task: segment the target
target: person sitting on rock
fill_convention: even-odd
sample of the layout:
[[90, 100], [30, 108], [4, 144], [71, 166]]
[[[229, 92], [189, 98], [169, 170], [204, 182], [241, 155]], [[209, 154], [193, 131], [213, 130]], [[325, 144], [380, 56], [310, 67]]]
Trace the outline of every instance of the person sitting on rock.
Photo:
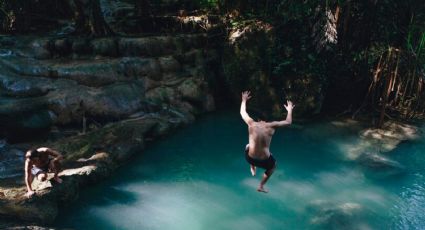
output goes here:
[[33, 181], [34, 177], [37, 177], [39, 181], [45, 181], [47, 178], [47, 173], [50, 172], [54, 173], [54, 180], [59, 183], [62, 183], [62, 179], [59, 178], [58, 174], [60, 170], [61, 165], [60, 161], [64, 158], [59, 152], [46, 147], [39, 147], [41, 148], [31, 149], [26, 152], [25, 159], [25, 178], [26, 186], [28, 191], [25, 195], [29, 198], [35, 193], [32, 188], [31, 185]]

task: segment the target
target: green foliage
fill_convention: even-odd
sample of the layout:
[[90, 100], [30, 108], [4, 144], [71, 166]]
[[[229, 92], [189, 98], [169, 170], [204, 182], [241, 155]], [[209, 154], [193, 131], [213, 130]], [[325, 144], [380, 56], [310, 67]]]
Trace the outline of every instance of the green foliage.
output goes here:
[[[344, 98], [344, 101], [329, 101], [347, 108], [351, 103], [355, 106], [362, 100], [381, 56], [391, 47], [403, 52], [399, 68], [400, 74], [414, 73], [416, 78], [425, 74], [425, 5], [422, 0], [412, 0], [396, 1], [392, 0], [368, 1], [328, 0], [324, 1], [308, 0], [303, 1], [289, 0], [181, 0], [179, 1], [145, 1], [152, 5], [163, 7], [164, 3], [172, 5], [172, 9], [180, 9], [179, 7], [189, 10], [202, 9], [221, 13], [229, 24], [229, 30], [250, 27], [269, 25], [273, 32], [273, 42], [258, 45], [248, 44], [243, 47], [261, 47], [253, 51], [258, 57], [241, 48], [241, 60], [230, 60], [228, 64], [228, 72], [239, 77], [236, 85], [244, 84], [246, 75], [253, 74], [252, 66], [260, 66], [261, 77], [265, 76], [276, 89], [285, 88], [287, 80], [298, 81], [307, 76], [320, 82], [328, 91], [328, 98]], [[0, 21], [3, 32], [23, 31], [35, 24], [42, 25], [52, 18], [59, 18], [63, 15], [71, 16], [73, 12], [67, 12], [62, 0], [0, 0]], [[335, 17], [337, 35], [335, 44], [325, 44], [326, 49], [318, 49], [317, 37], [325, 30], [329, 12]], [[342, 91], [344, 95], [332, 92]], [[126, 0], [133, 3], [137, 0]]]
[[201, 8], [213, 9], [218, 7], [216, 6], [218, 6], [220, 1], [218, 0], [198, 0], [200, 1], [198, 3]]
[[69, 10], [68, 4], [61, 0], [42, 0], [44, 1], [36, 0], [0, 0], [0, 32], [4, 32], [8, 33], [13, 32], [26, 32], [34, 26], [43, 27], [55, 22], [54, 18], [61, 19], [65, 17], [71, 18], [73, 13]]
[[417, 64], [425, 64], [425, 33], [424, 28], [423, 28], [416, 26], [412, 26], [408, 33], [407, 42], [407, 50], [413, 54], [418, 62], [421, 62]]
[[16, 16], [19, 10], [22, 10], [23, 1], [14, 1], [0, 0], [0, 16], [1, 26], [2, 30], [7, 31], [12, 31], [16, 29]]
[[[406, 76], [410, 73], [415, 72], [417, 76], [425, 78], [425, 13], [425, 4], [418, 0], [394, 1], [389, 0], [377, 1], [357, 1], [335, 0], [320, 1], [266, 0], [248, 1], [222, 1], [221, 6], [227, 12], [239, 11], [237, 17], [232, 17], [231, 24], [233, 28], [243, 28], [246, 22], [260, 21], [268, 23], [275, 29], [275, 41], [268, 54], [265, 58], [263, 70], [271, 70], [267, 73], [275, 88], [285, 88], [285, 82], [289, 79], [296, 81], [306, 76], [310, 78], [319, 80], [327, 89], [328, 99], [326, 103], [341, 105], [339, 109], [346, 109], [350, 106], [359, 106], [363, 99], [380, 58], [387, 52], [389, 47], [400, 50], [402, 55], [398, 71], [401, 76]], [[337, 37], [336, 44], [328, 44], [329, 49], [317, 50], [314, 37], [317, 33], [314, 28], [324, 29], [326, 25], [319, 21], [329, 12], [335, 15]]]

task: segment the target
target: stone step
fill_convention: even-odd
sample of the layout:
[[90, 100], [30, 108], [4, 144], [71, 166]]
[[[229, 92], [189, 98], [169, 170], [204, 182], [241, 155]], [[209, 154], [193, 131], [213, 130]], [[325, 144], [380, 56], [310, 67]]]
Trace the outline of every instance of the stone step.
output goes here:
[[[185, 64], [180, 71], [163, 72], [159, 78], [141, 76], [139, 80], [134, 79], [123, 82], [111, 82], [106, 86], [89, 87], [68, 79], [52, 79], [44, 77], [22, 76], [12, 74], [6, 75], [0, 75], [0, 82], [4, 91], [10, 93], [6, 95], [0, 95], [0, 122], [11, 127], [17, 127], [24, 129], [46, 128], [56, 124], [63, 125], [81, 122], [82, 116], [94, 117], [103, 120], [120, 119], [136, 112], [146, 110], [150, 102], [145, 100], [152, 100], [156, 103], [162, 103], [166, 102], [172, 104], [176, 101], [186, 100], [204, 102], [205, 87], [206, 69], [200, 65], [189, 66]], [[136, 61], [135, 66], [140, 66]], [[18, 118], [15, 114], [21, 114]]]
[[53, 79], [66, 79], [75, 81], [79, 84], [93, 87], [97, 87], [123, 81], [131, 81], [146, 77], [158, 81], [162, 79], [164, 75], [171, 73], [185, 71], [185, 68], [193, 68], [197, 66], [201, 68], [205, 66], [205, 57], [206, 53], [203, 50], [195, 49], [179, 55], [165, 56], [154, 58], [129, 57], [117, 58], [104, 58], [98, 59], [61, 61], [55, 60], [33, 60], [25, 58], [13, 57], [9, 57], [6, 59], [0, 59], [0, 68], [6, 69], [10, 70], [14, 74], [0, 75], [0, 87], [6, 90], [5, 92], [14, 93], [17, 97], [21, 92], [23, 95], [28, 94], [38, 95], [49, 90], [45, 86], [39, 90], [32, 89], [34, 85], [39, 86], [43, 83], [37, 83], [29, 78], [20, 79], [15, 75], [24, 76], [29, 76]]
[[63, 82], [56, 85], [57, 89], [41, 97], [15, 98], [6, 98], [0, 97], [0, 119], [2, 126], [7, 127], [26, 129], [47, 128], [55, 124], [63, 125], [81, 122], [82, 116], [97, 117], [106, 120], [116, 120], [127, 116], [146, 107], [144, 96], [145, 92], [143, 85], [138, 85], [132, 82], [124, 83], [116, 83], [100, 88], [94, 88], [78, 85], [68, 85]]
[[17, 98], [34, 97], [38, 97], [43, 96], [47, 94], [49, 90], [52, 90], [51, 79], [43, 78], [40, 77], [36, 78], [24, 76], [20, 76], [14, 73], [9, 72], [3, 69], [2, 70], [0, 76], [0, 97], [10, 97]]
[[165, 35], [163, 36], [136, 37], [110, 37], [90, 39], [72, 37], [64, 38], [48, 38], [36, 39], [27, 44], [26, 49], [21, 51], [23, 55], [39, 59], [48, 59], [62, 57], [71, 57], [77, 59], [92, 56], [117, 57], [135, 56], [144, 57], [158, 57], [168, 55], [178, 54], [186, 52], [192, 49], [197, 49], [206, 47], [207, 43], [207, 36], [204, 32], [203, 34], [185, 34], [170, 36]]

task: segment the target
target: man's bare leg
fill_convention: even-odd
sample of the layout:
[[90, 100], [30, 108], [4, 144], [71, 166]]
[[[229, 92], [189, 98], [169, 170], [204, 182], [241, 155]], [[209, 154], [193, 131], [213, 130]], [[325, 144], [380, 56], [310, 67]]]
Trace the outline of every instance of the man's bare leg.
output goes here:
[[59, 160], [52, 160], [49, 165], [50, 169], [54, 174], [54, 178], [53, 179], [58, 183], [62, 183], [62, 179], [60, 178], [59, 178], [58, 174], [60, 170], [61, 166]]
[[250, 165], [250, 168], [252, 176], [255, 176], [256, 174], [256, 167], [254, 165]]
[[264, 188], [265, 183], [266, 183], [273, 173], [276, 167], [275, 165], [272, 169], [270, 169], [266, 170], [264, 174], [263, 173], [263, 177], [258, 188], [257, 187], [257, 191], [266, 193], [269, 191], [265, 189]]
[[[256, 174], [256, 167], [254, 165], [250, 164], [250, 169], [252, 176], [255, 176]], [[248, 154], [249, 150], [249, 144], [247, 144], [245, 148], [245, 153]]]

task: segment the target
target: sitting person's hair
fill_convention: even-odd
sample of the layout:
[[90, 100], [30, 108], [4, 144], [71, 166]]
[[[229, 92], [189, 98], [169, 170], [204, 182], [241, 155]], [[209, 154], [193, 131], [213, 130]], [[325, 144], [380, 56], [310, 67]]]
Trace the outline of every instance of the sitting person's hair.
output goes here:
[[39, 157], [40, 152], [37, 151], [37, 149], [32, 149], [28, 151], [29, 153], [29, 158], [31, 159]]

